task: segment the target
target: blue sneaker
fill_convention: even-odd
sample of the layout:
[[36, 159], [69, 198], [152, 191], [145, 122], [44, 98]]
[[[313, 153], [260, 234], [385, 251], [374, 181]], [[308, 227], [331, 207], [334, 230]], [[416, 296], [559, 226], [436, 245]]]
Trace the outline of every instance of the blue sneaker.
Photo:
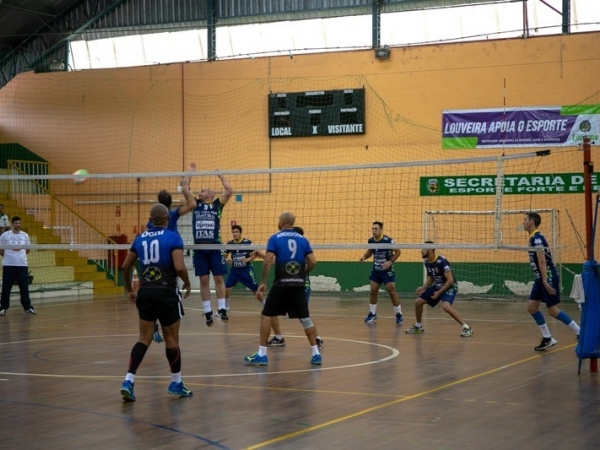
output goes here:
[[130, 381], [126, 380], [124, 380], [122, 384], [121, 389], [120, 391], [124, 402], [134, 402], [136, 399], [134, 393], [134, 383]]
[[403, 317], [402, 313], [396, 313], [396, 324], [401, 324], [403, 321]]
[[316, 365], [321, 365], [322, 363], [322, 356], [319, 354], [315, 355], [313, 355], [310, 361], [311, 364]]
[[377, 319], [378, 317], [376, 314], [369, 312], [368, 316], [365, 318], [364, 322], [367, 323], [371, 323]]
[[265, 366], [268, 365], [268, 359], [266, 355], [264, 356], [259, 356], [257, 351], [255, 354], [247, 356], [244, 357], [244, 361], [248, 364], [261, 366]]
[[184, 382], [171, 382], [169, 386], [168, 387], [167, 392], [168, 394], [182, 397], [191, 397], [193, 396], [193, 392], [186, 387], [183, 383]]

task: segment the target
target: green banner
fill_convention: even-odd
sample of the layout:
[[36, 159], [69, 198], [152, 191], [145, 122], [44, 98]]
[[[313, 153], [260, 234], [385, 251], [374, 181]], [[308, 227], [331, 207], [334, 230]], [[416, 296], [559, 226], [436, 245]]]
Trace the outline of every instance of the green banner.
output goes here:
[[[584, 192], [584, 175], [579, 173], [564, 173], [562, 174], [519, 174], [505, 175], [504, 180], [503, 193], [508, 195], [537, 194], [575, 194]], [[484, 175], [482, 176], [450, 176], [420, 177], [420, 196], [482, 195], [496, 195], [496, 175]], [[592, 174], [592, 188], [594, 192], [600, 190], [600, 180], [596, 174]]]

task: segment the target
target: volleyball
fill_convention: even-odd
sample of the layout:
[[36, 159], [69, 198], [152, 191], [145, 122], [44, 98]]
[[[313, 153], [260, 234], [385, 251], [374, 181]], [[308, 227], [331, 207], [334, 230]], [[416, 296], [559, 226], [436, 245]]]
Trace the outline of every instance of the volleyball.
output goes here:
[[89, 174], [88, 170], [84, 169], [79, 169], [72, 174], [78, 178], [73, 179], [73, 183], [77, 185], [85, 183], [87, 180], [87, 178], [82, 178]]

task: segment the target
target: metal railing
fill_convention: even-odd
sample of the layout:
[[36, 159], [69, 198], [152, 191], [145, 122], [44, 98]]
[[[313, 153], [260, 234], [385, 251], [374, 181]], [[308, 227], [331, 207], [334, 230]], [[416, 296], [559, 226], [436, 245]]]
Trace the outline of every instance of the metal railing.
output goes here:
[[48, 174], [48, 163], [40, 162], [8, 160], [8, 171], [10, 175], [23, 175], [29, 177], [25, 179], [14, 179], [10, 181], [9, 190], [10, 197], [17, 201], [18, 205], [26, 209], [27, 214], [34, 215], [36, 221], [41, 223], [42, 227], [36, 231], [35, 225], [29, 234], [35, 235], [38, 240], [37, 244], [45, 244], [54, 242], [39, 242], [44, 239], [45, 229], [50, 235], [60, 237], [60, 243], [69, 244], [80, 244], [104, 246], [98, 249], [91, 248], [77, 250], [77, 254], [92, 262], [112, 280], [116, 283], [118, 279], [118, 269], [116, 260], [118, 251], [112, 250], [106, 250], [106, 244], [118, 245], [115, 241], [87, 221], [69, 206], [56, 197], [49, 191], [47, 178], [38, 180], [30, 178], [31, 176]]

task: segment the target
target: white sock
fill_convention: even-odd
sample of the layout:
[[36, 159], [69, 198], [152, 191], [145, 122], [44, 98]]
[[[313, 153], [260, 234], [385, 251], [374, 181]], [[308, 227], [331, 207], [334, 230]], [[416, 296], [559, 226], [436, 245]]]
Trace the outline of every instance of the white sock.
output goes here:
[[422, 323], [420, 322], [415, 322], [414, 326], [418, 328], [421, 328], [422, 327]]
[[462, 326], [463, 329], [468, 329], [471, 327], [467, 324], [465, 322]]
[[134, 383], [135, 375], [136, 374], [131, 373], [127, 373], [125, 379], [126, 380], [131, 382]]
[[218, 299], [218, 309], [226, 309], [226, 299], [222, 298]]
[[312, 354], [313, 356], [318, 355], [320, 354], [318, 348], [318, 346], [316, 345], [312, 346], [311, 345]]
[[376, 312], [377, 304], [369, 304], [370, 311], [372, 314], [376, 314]]
[[279, 340], [283, 339], [282, 338], [282, 336], [280, 333], [279, 335], [275, 335], [275, 337]]
[[258, 355], [261, 356], [266, 356], [267, 354], [267, 347], [259, 346]]
[[402, 314], [402, 310], [400, 304], [398, 307], [394, 306], [394, 312], [397, 314], [398, 313]]
[[204, 313], [207, 313], [212, 311], [211, 302], [210, 298], [209, 300], [203, 300], [203, 305]]
[[580, 328], [576, 322], [575, 321], [571, 321], [568, 325], [574, 332], [578, 337], [580, 333]]
[[538, 325], [542, 334], [543, 338], [551, 338], [552, 336], [550, 332], [549, 331], [547, 324], [543, 324], [545, 325]]
[[177, 372], [179, 373], [171, 373], [171, 382], [175, 382], [177, 383], [181, 382], [181, 372]]
[[230, 298], [226, 298], [225, 301], [225, 309], [228, 310], [229, 310], [229, 306]]

